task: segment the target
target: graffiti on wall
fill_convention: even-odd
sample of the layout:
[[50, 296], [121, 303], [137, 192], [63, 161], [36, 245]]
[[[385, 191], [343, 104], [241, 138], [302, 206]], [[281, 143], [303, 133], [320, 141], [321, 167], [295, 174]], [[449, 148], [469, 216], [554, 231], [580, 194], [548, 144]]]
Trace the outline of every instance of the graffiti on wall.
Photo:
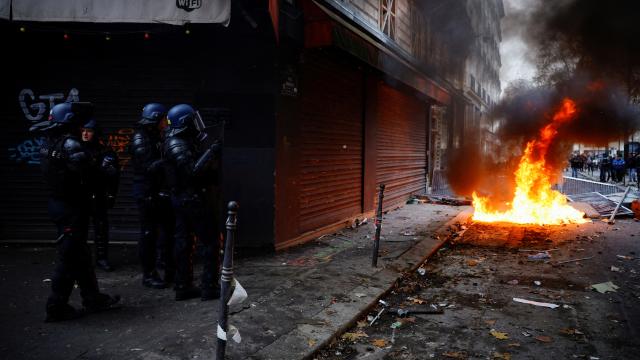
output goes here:
[[25, 163], [31, 165], [40, 165], [40, 154], [39, 150], [45, 139], [44, 137], [34, 137], [34, 138], [25, 140], [20, 143], [14, 147], [8, 147], [9, 159], [18, 163]]
[[124, 170], [124, 167], [128, 164], [131, 159], [131, 156], [128, 150], [131, 139], [131, 137], [134, 132], [134, 128], [120, 128], [114, 133], [108, 134], [105, 140], [107, 146], [111, 147], [117, 154], [120, 161], [121, 170]]
[[[61, 102], [76, 102], [80, 101], [79, 94], [79, 90], [75, 88], [71, 88], [66, 94], [62, 92], [38, 95], [31, 89], [25, 88], [20, 91], [18, 97], [18, 101], [23, 114], [28, 126], [47, 119], [50, 109], [57, 104]], [[45, 140], [44, 137], [33, 137], [22, 141], [14, 146], [8, 148], [9, 159], [17, 163], [25, 163], [31, 165], [36, 165], [40, 164], [40, 155], [39, 150], [42, 144]], [[103, 142], [114, 150], [117, 154], [120, 160], [120, 164], [122, 169], [128, 164], [131, 159], [128, 149], [131, 137], [134, 132], [133, 128], [119, 128], [114, 133], [106, 134]]]
[[[37, 95], [32, 89], [24, 88], [19, 92], [18, 99], [18, 103], [26, 121], [27, 128], [34, 123], [47, 119], [49, 111], [55, 104], [65, 101], [74, 102], [79, 102], [79, 91], [75, 88], [71, 88], [66, 95], [62, 92]], [[7, 147], [8, 156], [10, 160], [20, 164], [36, 165], [40, 165], [40, 156], [39, 149], [45, 140], [44, 137], [33, 137], [23, 140], [13, 146]]]
[[63, 102], [79, 102], [79, 92], [76, 88], [72, 88], [68, 93], [66, 99], [63, 93], [56, 93], [39, 95], [37, 97], [32, 89], [25, 88], [20, 91], [18, 99], [21, 109], [26, 119], [31, 122], [38, 122], [43, 120], [48, 114], [48, 110], [58, 103]]

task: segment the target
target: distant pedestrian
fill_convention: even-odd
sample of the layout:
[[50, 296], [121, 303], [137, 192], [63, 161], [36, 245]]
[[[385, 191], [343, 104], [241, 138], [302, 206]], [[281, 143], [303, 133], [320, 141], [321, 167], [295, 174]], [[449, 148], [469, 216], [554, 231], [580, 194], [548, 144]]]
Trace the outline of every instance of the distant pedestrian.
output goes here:
[[611, 162], [608, 155], [603, 153], [599, 168], [600, 170], [600, 182], [608, 182], [610, 177], [610, 174]]
[[576, 153], [570, 160], [570, 164], [572, 172], [572, 177], [577, 178], [578, 176], [578, 172], [581, 166], [582, 166], [581, 162], [581, 158]]
[[619, 155], [613, 160], [612, 165], [614, 173], [614, 180], [617, 182], [623, 182], [625, 173], [625, 160]]

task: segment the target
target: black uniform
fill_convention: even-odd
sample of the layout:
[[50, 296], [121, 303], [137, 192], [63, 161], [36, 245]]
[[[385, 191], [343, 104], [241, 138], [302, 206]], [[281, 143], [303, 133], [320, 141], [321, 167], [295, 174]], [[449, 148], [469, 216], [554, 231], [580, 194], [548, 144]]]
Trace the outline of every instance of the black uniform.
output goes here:
[[143, 282], [153, 280], [153, 284], [149, 283], [144, 284], [154, 287], [164, 287], [157, 277], [157, 269], [165, 268], [165, 281], [171, 281], [175, 273], [175, 264], [173, 251], [174, 243], [174, 231], [175, 221], [168, 188], [165, 179], [164, 165], [161, 156], [161, 149], [162, 143], [156, 126], [140, 125], [133, 136], [130, 151], [132, 156], [134, 173], [133, 184], [133, 195], [136, 201], [139, 211], [141, 227], [141, 235], [139, 241], [139, 251], [143, 272]]
[[113, 208], [118, 188], [120, 173], [117, 154], [110, 148], [102, 144], [96, 139], [85, 144], [92, 159], [93, 165], [90, 174], [89, 184], [90, 206], [90, 214], [93, 220], [96, 249], [96, 258], [98, 263], [106, 270], [111, 270], [111, 266], [108, 263], [108, 250], [109, 234], [108, 209]]
[[193, 258], [195, 241], [194, 234], [200, 242], [203, 254], [203, 271], [201, 281], [202, 300], [217, 298], [219, 293], [218, 279], [219, 275], [219, 241], [217, 201], [217, 162], [215, 158], [199, 171], [194, 170], [195, 163], [205, 150], [199, 148], [192, 131], [187, 130], [166, 139], [164, 147], [165, 158], [167, 163], [167, 177], [172, 193], [172, 202], [176, 218], [176, 263], [177, 267], [176, 278], [176, 299], [181, 298], [180, 291], [187, 291], [192, 288], [193, 276]]
[[69, 316], [68, 300], [75, 282], [79, 285], [84, 306], [90, 310], [105, 308], [117, 302], [119, 298], [112, 298], [99, 292], [98, 286], [87, 242], [89, 193], [87, 182], [91, 166], [91, 157], [77, 136], [66, 134], [51, 136], [41, 150], [43, 171], [50, 190], [48, 209], [51, 218], [57, 226], [58, 234], [58, 259], [52, 280], [52, 292], [47, 302], [48, 320], [62, 320]]

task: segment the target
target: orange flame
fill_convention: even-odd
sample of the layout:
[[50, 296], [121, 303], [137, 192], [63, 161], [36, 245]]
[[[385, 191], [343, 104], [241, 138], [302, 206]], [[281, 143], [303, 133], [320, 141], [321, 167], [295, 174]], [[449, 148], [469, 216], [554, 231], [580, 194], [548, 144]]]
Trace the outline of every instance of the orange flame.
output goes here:
[[541, 129], [539, 138], [528, 142], [515, 174], [516, 180], [516, 188], [513, 200], [509, 204], [510, 208], [503, 212], [491, 209], [489, 198], [479, 196], [473, 191], [474, 220], [482, 222], [508, 222], [522, 224], [547, 224], [584, 223], [583, 213], [568, 205], [565, 196], [551, 188], [551, 179], [554, 171], [546, 165], [546, 157], [547, 151], [552, 141], [557, 134], [560, 125], [575, 118], [577, 111], [576, 104], [570, 99], [564, 99], [561, 107], [554, 115], [551, 123]]

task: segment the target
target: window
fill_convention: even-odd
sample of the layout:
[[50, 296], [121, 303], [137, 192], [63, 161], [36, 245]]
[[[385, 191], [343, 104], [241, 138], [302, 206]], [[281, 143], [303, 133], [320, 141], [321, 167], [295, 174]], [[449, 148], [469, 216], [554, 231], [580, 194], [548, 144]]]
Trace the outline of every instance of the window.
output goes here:
[[392, 39], [395, 39], [396, 8], [396, 4], [394, 3], [398, 0], [380, 0], [380, 29], [388, 36]]

